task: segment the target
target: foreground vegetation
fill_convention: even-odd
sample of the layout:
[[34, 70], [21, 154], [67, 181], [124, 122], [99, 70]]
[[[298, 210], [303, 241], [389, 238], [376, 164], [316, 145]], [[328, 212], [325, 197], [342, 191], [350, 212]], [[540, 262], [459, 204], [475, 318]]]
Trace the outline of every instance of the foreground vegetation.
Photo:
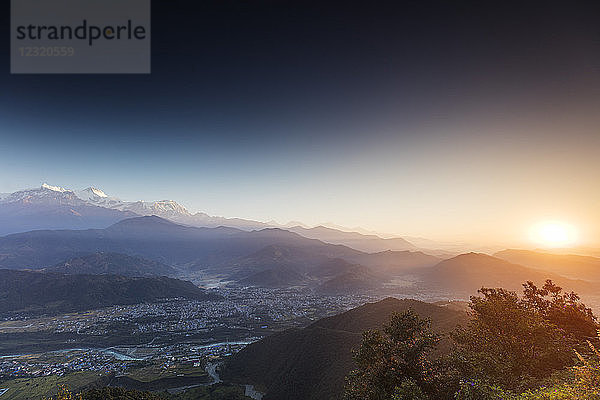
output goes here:
[[515, 400], [577, 399], [586, 400], [600, 399], [600, 354], [592, 342], [600, 340], [596, 318], [590, 309], [583, 304], [575, 293], [566, 293], [548, 280], [541, 289], [530, 282], [525, 283], [522, 297], [508, 290], [482, 288], [479, 292], [481, 296], [473, 296], [470, 303], [471, 321], [467, 326], [456, 330], [451, 334], [454, 345], [452, 351], [443, 357], [435, 358], [432, 353], [440, 339], [430, 329], [429, 322], [421, 319], [411, 311], [394, 315], [382, 331], [376, 330], [364, 332], [361, 346], [355, 352], [354, 357], [358, 368], [349, 374], [344, 397], [348, 400], [426, 400], [433, 399], [488, 400], [492, 399]]
[[88, 390], [80, 393], [74, 393], [65, 386], [60, 387], [57, 394], [50, 399], [44, 400], [237, 400], [248, 399], [244, 395], [244, 390], [238, 386], [222, 384], [206, 386], [191, 389], [178, 394], [156, 393], [145, 391], [129, 390], [121, 388], [109, 387]]

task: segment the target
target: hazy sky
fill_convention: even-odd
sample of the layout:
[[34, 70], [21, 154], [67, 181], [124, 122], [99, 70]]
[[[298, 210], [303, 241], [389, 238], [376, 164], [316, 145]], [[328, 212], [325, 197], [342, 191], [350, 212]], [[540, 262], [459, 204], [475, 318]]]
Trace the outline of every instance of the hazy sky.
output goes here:
[[10, 75], [8, 57], [8, 2], [2, 5], [2, 62], [0, 66], [0, 193], [48, 183], [75, 189], [94, 185], [126, 200], [175, 199], [192, 211], [264, 220], [299, 220], [309, 224], [325, 222], [437, 239], [513, 243], [525, 240], [529, 226], [544, 219], [562, 220], [577, 227], [583, 244], [600, 246], [600, 35], [598, 7], [572, 1], [555, 4], [542, 2], [517, 9], [503, 3], [492, 9], [475, 2], [416, 2], [401, 6], [296, 4], [276, 2], [205, 1], [200, 12], [192, 13], [186, 1], [154, 2], [152, 28], [152, 76], [68, 75]]

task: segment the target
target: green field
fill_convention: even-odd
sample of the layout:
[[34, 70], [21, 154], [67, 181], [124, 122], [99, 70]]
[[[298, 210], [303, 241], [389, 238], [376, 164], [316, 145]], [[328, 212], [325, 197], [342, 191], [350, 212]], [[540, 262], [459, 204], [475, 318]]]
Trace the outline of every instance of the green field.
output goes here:
[[165, 378], [182, 377], [180, 376], [191, 377], [209, 377], [203, 367], [194, 367], [188, 364], [179, 365], [168, 368], [164, 368], [155, 364], [152, 365], [144, 366], [130, 371], [127, 375], [130, 378], [143, 382], [149, 382]]
[[[17, 379], [4, 382], [0, 384], [0, 388], [8, 388], [9, 390], [2, 396], [2, 400], [39, 400], [53, 396], [61, 385], [65, 385], [70, 388], [75, 394], [96, 384], [102, 384], [104, 375], [100, 375], [96, 373], [81, 372], [67, 375], [62, 377], [54, 376], [42, 377], [27, 379]], [[159, 394], [167, 400], [243, 400], [248, 398], [244, 396], [244, 388], [237, 385], [218, 384], [216, 385], [199, 387], [190, 389], [185, 392], [170, 395], [164, 391]]]
[[10, 389], [2, 396], [2, 400], [26, 400], [40, 399], [54, 395], [57, 391], [60, 385], [66, 385], [75, 391], [79, 391], [93, 384], [102, 380], [107, 375], [96, 372], [79, 372], [61, 376], [50, 376], [31, 378], [20, 378], [7, 381], [0, 383], [0, 387]]
[[[59, 376], [46, 376], [42, 377], [13, 379], [0, 383], [0, 387], [9, 389], [1, 398], [1, 400], [35, 400], [53, 396], [61, 385], [65, 385], [74, 392], [79, 392], [86, 389], [104, 386], [115, 380], [109, 374], [96, 372], [77, 372]], [[137, 381], [147, 383], [153, 382], [162, 390], [161, 385], [172, 384], [180, 380], [184, 383], [180, 386], [185, 386], [190, 378], [199, 378], [193, 381], [206, 382], [210, 380], [203, 368], [186, 365], [179, 365], [166, 368], [153, 364], [131, 370], [126, 376]], [[195, 391], [203, 396], [216, 390], [212, 388], [200, 388]], [[214, 395], [218, 395], [223, 389], [229, 393], [238, 392], [236, 388], [221, 389]]]

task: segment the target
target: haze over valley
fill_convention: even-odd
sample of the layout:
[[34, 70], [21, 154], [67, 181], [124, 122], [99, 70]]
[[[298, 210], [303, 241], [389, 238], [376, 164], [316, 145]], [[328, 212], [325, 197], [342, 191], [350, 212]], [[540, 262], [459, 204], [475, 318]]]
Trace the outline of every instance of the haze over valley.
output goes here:
[[[548, 279], [569, 291], [576, 291], [585, 303], [598, 310], [600, 299], [596, 288], [600, 280], [600, 259], [590, 255], [561, 254], [566, 250], [505, 249], [492, 254], [466, 251], [421, 239], [432, 248], [419, 247], [406, 239], [321, 226], [287, 225], [190, 213], [175, 201], [125, 202], [92, 187], [79, 192], [45, 184], [39, 188], [24, 190], [2, 196], [0, 214], [4, 236], [0, 237], [0, 353], [0, 372], [16, 385], [32, 376], [68, 376], [77, 371], [87, 376], [79, 388], [105, 384], [143, 390], [172, 389], [182, 386], [210, 387], [218, 367], [234, 392], [242, 384], [256, 398], [298, 398], [285, 383], [295, 374], [308, 382], [302, 391], [317, 385], [316, 392], [306, 392], [303, 398], [334, 397], [343, 390], [343, 377], [353, 367], [349, 351], [359, 343], [360, 332], [383, 324], [391, 311], [415, 310], [437, 323], [438, 312], [447, 331], [466, 319], [466, 302], [482, 287], [499, 287], [518, 292], [527, 280], [541, 285]], [[358, 318], [366, 325], [321, 332], [321, 319], [368, 303], [372, 303], [349, 312], [362, 313], [372, 307], [378, 322]], [[329, 356], [330, 340], [344, 342], [337, 370], [298, 370]], [[296, 356], [273, 349], [290, 347], [289, 341], [309, 346], [308, 365], [287, 363]], [[285, 357], [274, 364], [275, 371], [262, 370], [275, 351]], [[97, 377], [87, 374], [99, 368], [103, 372]], [[173, 374], [159, 372], [166, 366], [173, 369]], [[145, 378], [139, 378], [140, 371], [153, 371]]]

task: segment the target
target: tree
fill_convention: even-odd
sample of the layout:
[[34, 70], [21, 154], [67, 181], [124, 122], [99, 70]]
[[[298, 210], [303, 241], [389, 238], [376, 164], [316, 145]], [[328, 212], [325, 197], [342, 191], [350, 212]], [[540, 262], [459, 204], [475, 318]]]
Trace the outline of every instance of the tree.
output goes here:
[[585, 306], [580, 300], [579, 296], [575, 292], [563, 293], [562, 288], [556, 285], [551, 280], [547, 280], [542, 288], [537, 288], [530, 280], [523, 285], [524, 291], [523, 302], [526, 306], [542, 316], [546, 321], [561, 329], [573, 339], [576, 344], [595, 336], [597, 327], [597, 321], [591, 309]]
[[[556, 382], [552, 385], [530, 390], [520, 393], [514, 393], [482, 381], [465, 381], [461, 382], [460, 388], [455, 397], [456, 400], [600, 400], [600, 353], [590, 341], [587, 341], [589, 355], [585, 357], [576, 352], [581, 363], [571, 369], [574, 374], [573, 378], [563, 379]], [[598, 332], [598, 339], [600, 339], [600, 332]]]
[[384, 326], [383, 331], [375, 330], [364, 332], [361, 345], [354, 353], [354, 359], [358, 367], [347, 378], [345, 396], [346, 400], [406, 400], [410, 399], [417, 400], [427, 399], [426, 394], [431, 391], [433, 377], [430, 364], [425, 355], [437, 346], [439, 339], [430, 329], [430, 321], [422, 319], [410, 309], [400, 314], [396, 313], [392, 314], [390, 322]]
[[516, 389], [531, 386], [538, 380], [548, 377], [553, 372], [574, 364], [574, 358], [572, 349], [597, 326], [592, 311], [579, 301], [579, 297], [575, 293], [563, 294], [561, 288], [548, 281], [540, 290], [531, 281], [524, 284], [524, 295], [521, 299], [516, 293], [501, 289], [482, 288], [479, 292], [484, 297], [472, 296], [470, 305], [472, 320], [467, 327], [456, 331], [453, 336], [456, 346], [450, 361], [464, 379], [478, 380], [477, 379], [501, 386], [506, 389]]

